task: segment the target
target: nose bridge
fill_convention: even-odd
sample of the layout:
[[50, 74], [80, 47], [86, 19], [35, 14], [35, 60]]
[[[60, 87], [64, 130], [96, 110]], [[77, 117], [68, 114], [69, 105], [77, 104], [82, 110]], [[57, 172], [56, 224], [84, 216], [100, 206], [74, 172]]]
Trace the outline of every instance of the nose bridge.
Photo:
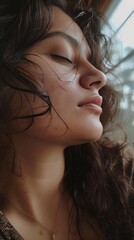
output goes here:
[[106, 75], [101, 71], [94, 66], [90, 63], [86, 61], [85, 65], [83, 66], [81, 78], [81, 85], [86, 88], [89, 88], [94, 87], [98, 89], [98, 90], [103, 87], [106, 83], [107, 79], [106, 80]]

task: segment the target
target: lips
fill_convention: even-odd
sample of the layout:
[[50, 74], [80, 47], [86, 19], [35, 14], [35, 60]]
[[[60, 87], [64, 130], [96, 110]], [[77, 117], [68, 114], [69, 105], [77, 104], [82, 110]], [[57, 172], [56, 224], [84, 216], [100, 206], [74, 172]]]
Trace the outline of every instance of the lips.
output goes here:
[[78, 106], [86, 109], [90, 109], [95, 111], [96, 112], [100, 114], [102, 113], [102, 107], [101, 109], [102, 103], [102, 97], [98, 95], [96, 95], [91, 97], [87, 99], [86, 99], [81, 102], [80, 103]]

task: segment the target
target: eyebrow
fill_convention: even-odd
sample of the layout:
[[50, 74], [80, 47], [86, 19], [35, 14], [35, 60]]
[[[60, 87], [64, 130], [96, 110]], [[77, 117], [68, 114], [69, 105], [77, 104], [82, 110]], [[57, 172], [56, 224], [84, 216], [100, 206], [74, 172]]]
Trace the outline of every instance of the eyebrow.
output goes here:
[[[70, 43], [71, 43], [71, 46], [72, 44], [75, 48], [80, 49], [80, 43], [77, 41], [78, 40], [69, 35], [64, 32], [60, 31], [52, 31], [54, 32], [49, 32], [45, 37], [45, 39], [57, 36], [61, 36], [62, 37]], [[89, 49], [89, 56], [91, 53], [91, 51], [89, 47], [88, 51]]]

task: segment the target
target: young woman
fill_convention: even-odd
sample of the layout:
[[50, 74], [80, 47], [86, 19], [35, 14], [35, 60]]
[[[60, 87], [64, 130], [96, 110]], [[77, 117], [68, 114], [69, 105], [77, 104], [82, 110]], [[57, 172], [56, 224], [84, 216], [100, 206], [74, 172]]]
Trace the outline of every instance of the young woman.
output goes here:
[[106, 138], [108, 126], [112, 129], [118, 105], [117, 92], [106, 83], [105, 69], [103, 63], [104, 58], [102, 50], [102, 42], [105, 38], [100, 31], [100, 17], [95, 14], [93, 10], [83, 10], [76, 8], [71, 11], [65, 5], [64, 1], [42, 0], [35, 1], [31, 0], [23, 0], [11, 1], [3, 0], [0, 5], [0, 130], [0, 239], [25, 240], [47, 240], [51, 239], [62, 240], [130, 240], [134, 239], [134, 181], [133, 166], [134, 158], [124, 144], [114, 144]]

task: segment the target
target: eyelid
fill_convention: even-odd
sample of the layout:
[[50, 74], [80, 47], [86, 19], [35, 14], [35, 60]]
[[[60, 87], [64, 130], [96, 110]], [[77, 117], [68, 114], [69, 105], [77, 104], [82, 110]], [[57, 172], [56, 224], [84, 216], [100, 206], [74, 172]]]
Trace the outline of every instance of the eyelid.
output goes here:
[[60, 58], [66, 61], [71, 64], [73, 64], [72, 60], [71, 60], [68, 58], [62, 55], [58, 54], [50, 54], [51, 57], [55, 57]]

